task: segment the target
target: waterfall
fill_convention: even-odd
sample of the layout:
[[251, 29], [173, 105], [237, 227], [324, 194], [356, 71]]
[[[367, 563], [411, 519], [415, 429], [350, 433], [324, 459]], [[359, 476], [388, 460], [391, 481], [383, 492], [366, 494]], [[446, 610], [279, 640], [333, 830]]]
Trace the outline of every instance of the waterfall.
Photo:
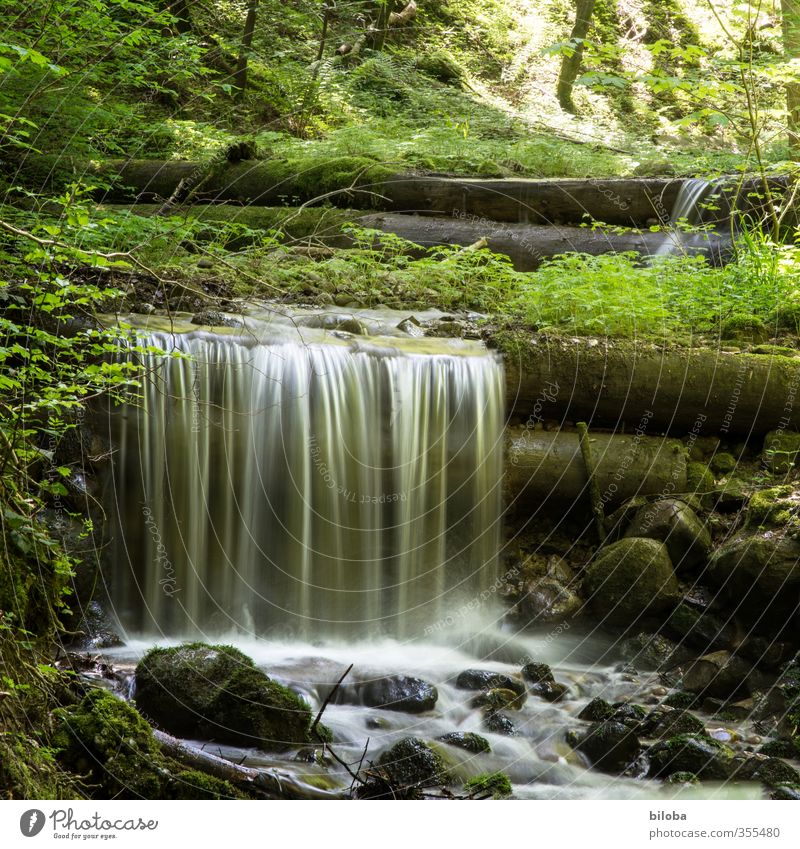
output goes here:
[[488, 353], [415, 354], [359, 342], [356, 348], [343, 344], [253, 344], [245, 339], [198, 332], [174, 334], [163, 332], [141, 337], [141, 345], [178, 353], [166, 358], [156, 353], [140, 354], [144, 378], [140, 402], [111, 415], [112, 437], [117, 448], [113, 485], [116, 517], [111, 595], [120, 621], [129, 632], [180, 636], [235, 632], [271, 637], [369, 636], [383, 633], [408, 639], [422, 633], [496, 581], [502, 469], [503, 382], [501, 361]]
[[699, 178], [692, 178], [683, 180], [670, 215], [670, 229], [665, 231], [663, 241], [655, 256], [664, 256], [683, 253], [688, 248], [703, 247], [705, 237], [683, 232], [680, 225], [697, 226], [703, 223], [704, 204], [708, 203], [713, 199], [717, 200], [716, 194], [722, 186], [722, 180], [710, 180]]

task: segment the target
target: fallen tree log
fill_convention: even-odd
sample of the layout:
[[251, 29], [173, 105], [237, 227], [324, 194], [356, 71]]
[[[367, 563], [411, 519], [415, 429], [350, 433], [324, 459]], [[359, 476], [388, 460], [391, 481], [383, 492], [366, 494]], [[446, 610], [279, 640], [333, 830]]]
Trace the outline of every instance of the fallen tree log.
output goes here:
[[[588, 508], [590, 483], [578, 433], [565, 431], [548, 431], [520, 426], [507, 429], [505, 484], [508, 505], [512, 510], [523, 509], [530, 511], [548, 501], [559, 504], [584, 503]], [[682, 443], [676, 440], [639, 434], [623, 435], [603, 433], [589, 433], [593, 462], [593, 479], [598, 488], [598, 504], [614, 507], [636, 495], [668, 495], [685, 491], [687, 484], [687, 452]]]
[[647, 432], [703, 435], [734, 434], [746, 437], [775, 429], [800, 428], [800, 359], [772, 354], [733, 353], [709, 348], [668, 348], [644, 341], [551, 337], [535, 334], [515, 336], [513, 344], [506, 345], [505, 367], [507, 403], [510, 414], [523, 419], [533, 416], [540, 420], [587, 421], [590, 426], [622, 431], [642, 428]]
[[579, 223], [589, 219], [624, 225], [643, 225], [653, 220], [667, 222], [682, 181], [670, 178], [553, 179], [479, 179], [392, 173], [388, 168], [367, 160], [351, 157], [307, 167], [301, 173], [288, 162], [276, 160], [244, 162], [211, 168], [208, 163], [150, 160], [106, 161], [94, 173], [118, 182], [99, 197], [108, 202], [160, 202], [170, 197], [182, 179], [186, 186], [204, 180], [203, 190], [197, 200], [265, 205], [306, 202], [332, 191], [329, 202], [355, 208], [468, 217], [496, 221], [538, 224]]
[[[569, 252], [578, 252], [595, 255], [613, 252], [636, 252], [643, 256], [654, 256], [665, 242], [665, 233], [638, 230], [616, 231], [612, 229], [571, 226], [551, 226], [485, 221], [459, 217], [436, 217], [383, 213], [363, 216], [358, 223], [363, 226], [394, 234], [423, 247], [450, 245], [471, 246], [484, 239], [490, 251], [508, 256], [517, 271], [533, 271], [546, 259]], [[726, 261], [731, 250], [730, 236], [726, 233], [710, 232], [706, 234], [698, 234], [684, 240], [684, 248], [687, 254], [703, 254], [717, 264]]]
[[283, 771], [259, 769], [243, 766], [215, 755], [156, 729], [152, 732], [164, 752], [175, 760], [193, 769], [197, 769], [222, 780], [228, 781], [236, 786], [250, 785], [275, 799], [328, 799], [347, 798], [345, 791], [326, 791], [300, 782], [292, 775]]

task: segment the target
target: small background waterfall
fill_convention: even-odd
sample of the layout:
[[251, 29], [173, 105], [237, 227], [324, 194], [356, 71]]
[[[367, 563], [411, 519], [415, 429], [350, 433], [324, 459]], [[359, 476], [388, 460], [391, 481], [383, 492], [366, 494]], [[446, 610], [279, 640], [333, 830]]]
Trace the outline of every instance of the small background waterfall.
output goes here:
[[703, 234], [682, 231], [681, 226], [696, 227], [713, 221], [718, 222], [723, 215], [713, 207], [727, 207], [729, 203], [722, 193], [724, 180], [710, 180], [698, 178], [683, 180], [670, 216], [669, 230], [665, 231], [663, 241], [656, 254], [658, 256], [665, 256], [682, 253], [703, 247], [707, 240]]
[[144, 345], [179, 353], [179, 357], [141, 356], [147, 376], [140, 408], [130, 405], [110, 417], [117, 454], [115, 466], [116, 529], [112, 545], [114, 574], [110, 591], [120, 622], [129, 632], [179, 636], [235, 632], [277, 638], [390, 635], [406, 639], [428, 634], [452, 609], [495, 581], [499, 534], [503, 393], [501, 363], [490, 354], [404, 354], [395, 349], [340, 344], [251, 344], [243, 339], [196, 332], [189, 334], [153, 333], [141, 339]]

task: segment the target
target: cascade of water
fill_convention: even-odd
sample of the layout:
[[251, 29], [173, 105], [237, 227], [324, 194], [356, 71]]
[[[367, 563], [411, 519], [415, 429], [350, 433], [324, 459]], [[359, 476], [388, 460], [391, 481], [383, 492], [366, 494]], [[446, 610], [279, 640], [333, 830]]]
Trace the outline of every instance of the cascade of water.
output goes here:
[[121, 622], [131, 632], [195, 635], [236, 631], [263, 636], [366, 636], [382, 633], [409, 639], [442, 620], [453, 607], [494, 583], [499, 539], [503, 386], [501, 362], [492, 355], [411, 354], [342, 345], [248, 344], [244, 339], [196, 333], [185, 334], [151, 333], [142, 344], [179, 352], [179, 358], [142, 354], [145, 379], [140, 406], [128, 406], [111, 420], [118, 452], [114, 473], [115, 512], [113, 596]]
[[680, 225], [696, 226], [703, 223], [703, 216], [704, 206], [718, 190], [720, 186], [720, 180], [708, 180], [700, 178], [691, 178], [683, 181], [681, 185], [673, 208], [670, 217], [670, 228], [664, 234], [663, 242], [656, 252], [656, 256], [665, 256], [684, 252], [687, 246], [692, 246], [697, 240], [681, 231]]

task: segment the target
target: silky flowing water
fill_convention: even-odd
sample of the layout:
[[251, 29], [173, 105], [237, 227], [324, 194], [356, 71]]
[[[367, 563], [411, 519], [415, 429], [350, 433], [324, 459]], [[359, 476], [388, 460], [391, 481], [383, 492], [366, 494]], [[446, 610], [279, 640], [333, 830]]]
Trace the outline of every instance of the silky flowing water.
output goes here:
[[[615, 647], [595, 632], [581, 633], [567, 622], [544, 633], [516, 632], [503, 623], [498, 562], [502, 506], [503, 373], [500, 361], [476, 342], [403, 338], [394, 328], [400, 316], [360, 314], [359, 319], [378, 336], [365, 337], [299, 325], [298, 315], [248, 321], [241, 328], [214, 334], [187, 327], [137, 331], [144, 379], [141, 401], [109, 416], [116, 452], [109, 512], [116, 517], [109, 593], [127, 643], [105, 654], [123, 671], [154, 644], [175, 644], [186, 638], [235, 643], [272, 677], [301, 693], [316, 712], [351, 662], [350, 683], [393, 674], [413, 675], [436, 685], [440, 697], [433, 711], [415, 715], [357, 705], [329, 704], [324, 713], [338, 755], [352, 762], [376, 760], [383, 749], [409, 734], [430, 740], [452, 731], [478, 731], [490, 741], [492, 753], [474, 755], [441, 743], [456, 774], [462, 778], [492, 770], [507, 771], [520, 798], [667, 796], [698, 793], [591, 771], [563, 740], [566, 729], [582, 725], [575, 716], [591, 697], [652, 703], [656, 676], [632, 674], [616, 665]], [[570, 694], [558, 705], [530, 696], [520, 711], [509, 711], [517, 735], [505, 736], [487, 731], [468, 691], [455, 689], [455, 677], [466, 668], [484, 668], [514, 674], [531, 659], [550, 663]], [[342, 792], [352, 780], [335, 761], [312, 762], [295, 752], [273, 755], [211, 744], [210, 751], [256, 767], [279, 767], [318, 791]], [[740, 787], [719, 792], [757, 793]], [[166, 360], [155, 349], [173, 352]]]

